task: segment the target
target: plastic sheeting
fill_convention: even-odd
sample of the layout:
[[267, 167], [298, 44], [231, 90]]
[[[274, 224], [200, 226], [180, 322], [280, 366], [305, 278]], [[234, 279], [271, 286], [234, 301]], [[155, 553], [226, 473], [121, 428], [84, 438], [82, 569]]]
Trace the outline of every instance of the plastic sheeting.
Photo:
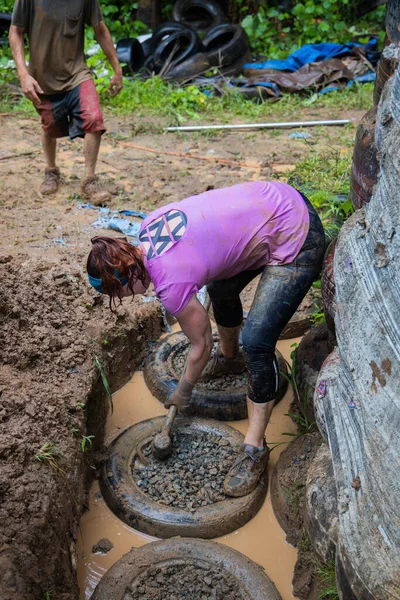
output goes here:
[[321, 62], [329, 59], [345, 57], [354, 54], [359, 55], [360, 50], [364, 51], [367, 59], [373, 64], [376, 64], [379, 58], [378, 48], [376, 39], [371, 39], [366, 45], [355, 43], [342, 44], [330, 43], [308, 44], [298, 49], [285, 60], [268, 60], [257, 63], [249, 63], [245, 64], [244, 68], [253, 69], [269, 69], [294, 72], [298, 70], [305, 65], [312, 63]]

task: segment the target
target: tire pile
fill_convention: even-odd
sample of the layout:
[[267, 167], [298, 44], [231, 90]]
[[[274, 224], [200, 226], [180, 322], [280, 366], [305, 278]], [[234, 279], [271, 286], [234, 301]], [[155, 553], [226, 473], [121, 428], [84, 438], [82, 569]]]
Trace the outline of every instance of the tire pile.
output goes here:
[[166, 79], [180, 81], [189, 80], [202, 75], [212, 67], [216, 67], [225, 75], [232, 75], [239, 72], [250, 58], [248, 37], [241, 25], [225, 23], [226, 17], [220, 5], [214, 0], [178, 0], [173, 9], [173, 21], [164, 23], [157, 27], [150, 38], [141, 43], [135, 38], [128, 38], [119, 40], [116, 47], [118, 59], [124, 66], [124, 74], [131, 75], [138, 72], [144, 75], [157, 74]]

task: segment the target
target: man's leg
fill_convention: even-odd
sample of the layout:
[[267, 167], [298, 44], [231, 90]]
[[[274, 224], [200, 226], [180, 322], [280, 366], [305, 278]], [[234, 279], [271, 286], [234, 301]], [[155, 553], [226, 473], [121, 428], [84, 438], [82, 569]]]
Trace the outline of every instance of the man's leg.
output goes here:
[[101, 141], [101, 137], [102, 133], [99, 131], [92, 133], [86, 133], [84, 140], [85, 171], [85, 178], [92, 178], [95, 176], [95, 172], [100, 145]]
[[54, 169], [57, 167], [56, 162], [56, 151], [57, 143], [56, 138], [50, 137], [42, 127], [41, 136], [41, 140], [46, 162], [46, 169]]
[[56, 160], [57, 138], [68, 135], [68, 125], [67, 112], [65, 104], [65, 94], [61, 94], [49, 97], [47, 96], [41, 97], [42, 101], [37, 109], [41, 117], [42, 126], [41, 137], [41, 141], [46, 163], [45, 174], [44, 180], [41, 185], [40, 190], [43, 195], [54, 194], [58, 189], [61, 182], [61, 177], [59, 169], [56, 164]]
[[82, 83], [78, 86], [68, 92], [68, 102], [71, 121], [69, 130], [70, 138], [84, 137], [85, 175], [81, 182], [81, 191], [83, 196], [87, 199], [99, 204], [103, 204], [111, 199], [111, 194], [103, 189], [98, 178], [95, 173], [102, 133], [105, 131], [98, 94], [92, 79]]

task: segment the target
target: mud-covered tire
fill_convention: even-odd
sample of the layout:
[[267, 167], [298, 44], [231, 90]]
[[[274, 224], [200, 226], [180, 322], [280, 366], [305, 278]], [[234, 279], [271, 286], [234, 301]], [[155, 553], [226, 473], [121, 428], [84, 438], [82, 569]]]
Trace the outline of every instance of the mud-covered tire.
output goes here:
[[[146, 384], [153, 395], [163, 403], [171, 392], [175, 390], [181, 374], [175, 366], [176, 357], [189, 349], [189, 342], [183, 332], [179, 332], [168, 335], [158, 343], [146, 360], [143, 373]], [[191, 405], [189, 414], [226, 421], [241, 420], [247, 418], [247, 410], [246, 401], [247, 389], [246, 385], [227, 387], [223, 389], [213, 389], [200, 379], [193, 392]], [[288, 385], [286, 378], [280, 375], [276, 400], [277, 404], [285, 395]], [[287, 365], [280, 352], [276, 350], [276, 357], [278, 364], [278, 372], [287, 374]], [[214, 343], [218, 343], [218, 335], [215, 331], [213, 335]]]
[[356, 209], [362, 208], [366, 204], [370, 202], [376, 182], [377, 182], [379, 170], [379, 164], [375, 133], [377, 110], [376, 106], [365, 114], [357, 130], [353, 154], [350, 178], [350, 192], [352, 205]]
[[172, 15], [174, 20], [192, 28], [199, 33], [207, 30], [224, 22], [226, 18], [223, 10], [219, 3], [214, 0], [177, 0], [174, 6]]
[[165, 39], [161, 41], [155, 50], [153, 56], [155, 67], [158, 71], [162, 68], [169, 59], [172, 68], [185, 61], [192, 56], [202, 51], [202, 43], [195, 32], [187, 28], [184, 30], [173, 33]]
[[295, 401], [298, 409], [308, 421], [310, 423], [315, 422], [314, 403], [314, 394], [319, 372], [324, 362], [333, 350], [337, 344], [335, 335], [328, 327], [325, 322], [310, 330], [302, 339], [295, 351], [295, 377], [298, 393], [295, 397]]
[[374, 104], [378, 105], [382, 92], [388, 80], [394, 73], [399, 63], [398, 59], [394, 58], [385, 58], [384, 53], [385, 48], [391, 44], [391, 41], [388, 35], [386, 34], [384, 42], [384, 46], [376, 72], [376, 77], [374, 87], [373, 96]]
[[145, 59], [142, 44], [135, 38], [125, 38], [118, 41], [116, 45], [116, 51], [119, 62], [124, 65], [123, 68], [123, 72], [128, 75], [139, 71], [143, 66]]
[[[279, 339], [290, 339], [304, 335], [310, 328], [312, 323], [311, 319], [314, 312], [321, 310], [322, 306], [322, 301], [319, 296], [318, 292], [311, 287], [302, 301], [295, 313], [280, 334]], [[240, 298], [244, 309], [243, 318], [245, 320], [251, 307], [258, 284], [259, 278], [254, 278], [241, 293]], [[215, 318], [211, 302], [208, 311], [209, 317], [215, 323]]]
[[[124, 522], [135, 529], [147, 534], [162, 538], [167, 538], [179, 535], [183, 537], [213, 538], [224, 535], [240, 527], [250, 520], [262, 506], [267, 492], [268, 478], [267, 468], [254, 491], [242, 498], [228, 498], [214, 504], [200, 507], [193, 513], [188, 510], [164, 505], [155, 501], [135, 483], [132, 473], [132, 465], [135, 459], [137, 446], [160, 430], [165, 421], [165, 417], [156, 417], [136, 424], [126, 430], [116, 438], [109, 448], [108, 457], [103, 468], [100, 483], [103, 496], [110, 509]], [[211, 420], [178, 416], [174, 424], [174, 431], [203, 433], [221, 437], [235, 447], [243, 442], [242, 434], [228, 425]]]
[[239, 552], [219, 543], [189, 538], [187, 539], [173, 539], [153, 542], [139, 548], [134, 548], [126, 554], [109, 569], [96, 588], [91, 600], [124, 600], [126, 589], [132, 586], [133, 582], [151, 565], [156, 567], [180, 564], [190, 564], [213, 565], [217, 564], [220, 568], [236, 578], [241, 592], [240, 597], [244, 600], [282, 600], [274, 585], [261, 567]]
[[321, 279], [321, 289], [323, 304], [323, 309], [327, 325], [332, 332], [335, 332], [335, 321], [334, 321], [336, 309], [336, 287], [334, 277], [334, 258], [337, 239], [333, 239], [327, 249], [324, 258]]
[[331, 454], [328, 446], [323, 443], [319, 448], [309, 468], [306, 483], [304, 517], [304, 524], [307, 535], [316, 553], [322, 562], [326, 563], [335, 559], [339, 528], [338, 517], [338, 501]]
[[242, 57], [247, 54], [249, 47], [248, 37], [245, 31], [240, 25], [234, 24], [222, 24], [210, 29], [205, 35], [203, 39], [204, 48], [211, 65], [224, 67], [237, 61]]

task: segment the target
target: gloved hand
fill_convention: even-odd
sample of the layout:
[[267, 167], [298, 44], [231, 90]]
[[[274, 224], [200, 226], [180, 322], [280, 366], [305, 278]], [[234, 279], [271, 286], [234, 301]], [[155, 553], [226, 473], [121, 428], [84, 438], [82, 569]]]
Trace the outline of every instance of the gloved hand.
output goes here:
[[178, 407], [178, 413], [185, 409], [187, 409], [190, 404], [191, 395], [195, 384], [189, 383], [183, 376], [178, 384], [176, 389], [168, 396], [164, 403], [165, 408], [169, 408], [172, 404]]

